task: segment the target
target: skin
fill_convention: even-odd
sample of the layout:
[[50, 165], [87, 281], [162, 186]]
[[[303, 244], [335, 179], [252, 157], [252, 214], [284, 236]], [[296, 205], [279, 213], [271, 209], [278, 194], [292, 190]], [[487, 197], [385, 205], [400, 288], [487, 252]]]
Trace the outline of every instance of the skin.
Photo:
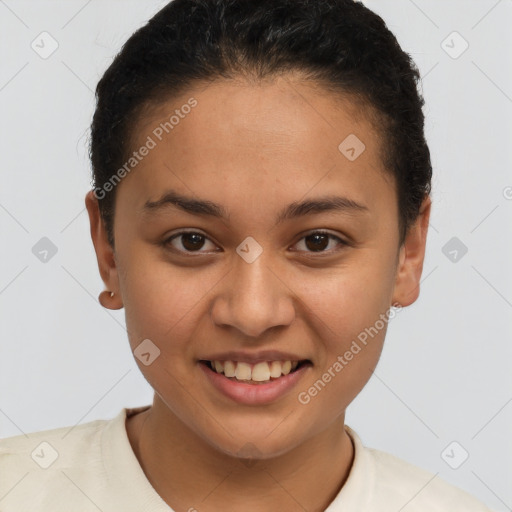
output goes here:
[[[221, 80], [204, 87], [197, 85], [180, 98], [167, 101], [136, 125], [134, 149], [140, 147], [155, 127], [193, 96], [199, 103], [117, 186], [114, 227], [115, 251], [110, 247], [93, 192], [86, 195], [92, 237], [103, 282], [114, 295], [102, 302], [111, 309], [125, 308], [127, 328], [132, 351], [148, 337], [162, 353], [149, 367], [135, 360], [156, 394], [151, 409], [127, 419], [127, 431], [133, 450], [153, 487], [174, 510], [218, 511], [226, 508], [248, 511], [323, 511], [345, 483], [353, 461], [353, 446], [344, 428], [345, 410], [366, 384], [378, 362], [385, 337], [385, 327], [306, 406], [298, 401], [298, 393], [309, 389], [365, 329], [373, 325], [394, 303], [406, 307], [418, 299], [431, 202], [428, 196], [403, 245], [399, 247], [397, 196], [393, 179], [384, 172], [379, 155], [380, 136], [350, 99], [337, 97], [312, 84], [300, 83], [290, 75], [264, 83]], [[293, 390], [271, 404], [253, 406], [237, 404], [214, 389], [198, 367], [198, 359], [214, 351], [242, 350], [253, 352], [269, 349], [291, 352], [313, 363]], [[292, 202], [328, 195], [343, 195], [369, 207], [366, 213], [324, 212], [276, 223], [276, 213]], [[171, 207], [151, 216], [143, 213], [144, 202], [158, 199], [168, 189], [221, 204], [231, 215], [227, 220], [187, 213]], [[352, 163], [337, 148], [352, 132], [365, 143], [366, 150]], [[235, 250], [250, 235], [264, 248], [261, 256], [249, 265]], [[194, 253], [182, 236], [164, 246], [164, 241], [181, 230], [192, 230], [206, 237]], [[342, 246], [336, 239], [327, 239], [318, 253], [305, 236], [321, 229], [350, 243]], [[253, 459], [250, 463], [240, 456], [241, 452]]]

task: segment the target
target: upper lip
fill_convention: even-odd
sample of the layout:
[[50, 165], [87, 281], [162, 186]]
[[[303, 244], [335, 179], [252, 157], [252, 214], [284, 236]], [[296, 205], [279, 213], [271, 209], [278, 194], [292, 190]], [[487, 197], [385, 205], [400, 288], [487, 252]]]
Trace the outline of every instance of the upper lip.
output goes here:
[[231, 351], [207, 355], [198, 359], [204, 361], [233, 361], [251, 363], [256, 363], [266, 361], [302, 361], [310, 359], [288, 352], [284, 352], [273, 350], [264, 350], [266, 351], [251, 352]]

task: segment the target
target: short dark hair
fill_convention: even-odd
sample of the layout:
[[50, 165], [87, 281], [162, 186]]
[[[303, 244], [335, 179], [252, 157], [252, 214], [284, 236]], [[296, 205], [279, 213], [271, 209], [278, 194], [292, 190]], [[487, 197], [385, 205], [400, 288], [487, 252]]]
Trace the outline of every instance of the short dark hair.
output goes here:
[[[370, 114], [381, 136], [380, 153], [384, 169], [395, 178], [398, 201], [400, 246], [404, 240], [410, 225], [417, 219], [422, 201], [431, 191], [432, 166], [424, 132], [423, 97], [416, 87], [421, 75], [411, 57], [404, 52], [382, 18], [358, 1], [348, 0], [173, 0], [131, 35], [97, 84], [96, 93], [97, 104], [91, 126], [90, 155], [93, 171], [93, 188], [101, 190], [128, 158], [134, 128], [147, 107], [160, 104], [183, 93], [195, 83], [249, 76], [257, 80], [297, 71], [308, 80], [313, 80], [333, 91], [352, 98]], [[100, 210], [110, 242], [114, 247], [113, 224], [116, 187], [98, 197]]]

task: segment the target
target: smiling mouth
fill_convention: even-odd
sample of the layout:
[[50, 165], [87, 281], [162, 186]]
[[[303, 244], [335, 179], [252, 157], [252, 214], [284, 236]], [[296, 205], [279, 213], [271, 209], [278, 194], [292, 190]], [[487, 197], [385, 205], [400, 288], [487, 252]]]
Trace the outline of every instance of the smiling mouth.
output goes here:
[[312, 364], [310, 360], [294, 361], [266, 361], [255, 363], [248, 363], [240, 361], [215, 361], [201, 360], [200, 363], [206, 366], [215, 373], [223, 375], [230, 380], [252, 384], [259, 384], [271, 382], [289, 374], [295, 372], [303, 366]]

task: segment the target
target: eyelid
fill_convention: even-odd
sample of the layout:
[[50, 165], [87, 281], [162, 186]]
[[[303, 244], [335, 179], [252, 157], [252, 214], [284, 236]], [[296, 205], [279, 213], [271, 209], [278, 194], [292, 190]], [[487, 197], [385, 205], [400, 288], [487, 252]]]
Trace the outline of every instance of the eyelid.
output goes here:
[[300, 240], [305, 237], [315, 234], [321, 234], [330, 236], [334, 238], [336, 238], [342, 242], [348, 244], [349, 242], [350, 241], [344, 239], [338, 233], [334, 233], [326, 229], [319, 228], [317, 229], [311, 229], [299, 234], [299, 240]]

